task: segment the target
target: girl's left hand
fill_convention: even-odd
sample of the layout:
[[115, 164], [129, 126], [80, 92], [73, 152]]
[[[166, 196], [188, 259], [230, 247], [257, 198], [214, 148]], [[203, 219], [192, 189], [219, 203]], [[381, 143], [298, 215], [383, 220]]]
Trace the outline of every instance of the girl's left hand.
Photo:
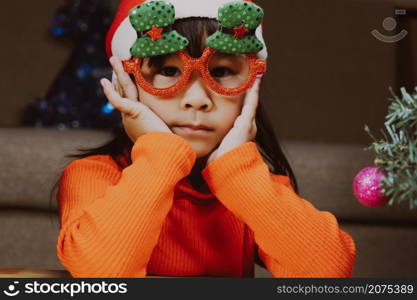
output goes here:
[[207, 160], [206, 165], [207, 165], [212, 161], [223, 154], [245, 143], [255, 139], [257, 130], [255, 119], [256, 111], [258, 105], [259, 99], [259, 87], [261, 79], [261, 76], [258, 76], [254, 83], [252, 87], [246, 94], [243, 105], [241, 114], [237, 117], [235, 121], [233, 126], [223, 139], [217, 149], [211, 153]]

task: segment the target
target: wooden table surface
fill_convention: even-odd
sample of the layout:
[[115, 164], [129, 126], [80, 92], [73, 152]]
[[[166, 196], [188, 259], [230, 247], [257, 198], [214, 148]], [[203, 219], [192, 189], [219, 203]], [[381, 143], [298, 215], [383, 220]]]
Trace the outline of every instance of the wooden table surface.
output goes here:
[[[60, 270], [48, 270], [36, 269], [14, 268], [9, 268], [5, 269], [0, 269], [0, 278], [73, 278], [68, 271]], [[177, 277], [155, 276], [148, 276], [145, 278], [179, 278]]]

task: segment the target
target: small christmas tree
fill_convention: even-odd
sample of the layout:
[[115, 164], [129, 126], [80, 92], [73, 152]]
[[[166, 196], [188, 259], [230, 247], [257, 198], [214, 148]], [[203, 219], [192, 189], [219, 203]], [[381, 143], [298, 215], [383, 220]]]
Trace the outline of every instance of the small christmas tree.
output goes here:
[[[404, 201], [409, 201], [410, 209], [413, 209], [417, 204], [417, 86], [413, 95], [410, 95], [403, 86], [401, 89], [402, 98], [400, 98], [389, 88], [394, 98], [388, 98], [392, 102], [388, 109], [388, 113], [386, 117], [385, 127], [390, 137], [382, 130], [381, 131], [385, 138], [378, 141], [371, 133], [369, 128], [365, 123], [365, 130], [374, 141], [366, 150], [374, 149], [376, 156], [374, 163], [376, 167], [368, 167], [359, 172], [354, 181], [354, 188], [355, 194], [361, 203], [368, 206], [380, 206], [384, 204], [389, 200], [389, 205], [398, 204]], [[379, 199], [375, 199], [375, 194], [370, 192], [380, 192]], [[366, 199], [367, 196], [371, 196], [371, 198]]]
[[105, 38], [113, 17], [110, 0], [66, 0], [54, 15], [49, 32], [54, 39], [67, 45], [64, 41], [71, 41], [74, 45], [72, 53], [45, 94], [32, 100], [22, 111], [22, 124], [40, 127], [56, 127], [60, 129], [81, 128], [89, 128], [104, 129], [120, 127], [120, 113], [113, 108], [103, 93], [102, 88], [99, 82], [102, 77], [111, 78], [112, 70], [104, 50]]

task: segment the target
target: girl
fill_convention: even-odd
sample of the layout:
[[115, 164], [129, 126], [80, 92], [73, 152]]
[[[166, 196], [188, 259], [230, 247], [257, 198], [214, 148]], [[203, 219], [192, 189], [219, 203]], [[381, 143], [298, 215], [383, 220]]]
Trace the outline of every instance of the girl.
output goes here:
[[264, 115], [259, 98], [260, 75], [265, 71], [266, 51], [259, 26], [263, 15], [261, 7], [247, 1], [228, 2], [224, 0], [190, 1], [186, 0], [158, 1], [128, 0], [121, 2], [118, 13], [108, 35], [107, 49], [114, 72], [113, 83], [105, 79], [101, 80], [106, 97], [121, 114], [123, 126], [112, 141], [101, 147], [80, 155], [66, 167], [60, 179], [58, 196], [61, 225], [56, 252], [62, 263], [74, 277], [144, 277], [148, 275], [179, 276], [254, 277], [254, 262], [266, 267], [276, 277], [350, 277], [356, 255], [355, 245], [350, 235], [339, 228], [336, 218], [328, 212], [318, 210], [310, 203], [299, 196], [295, 177]]

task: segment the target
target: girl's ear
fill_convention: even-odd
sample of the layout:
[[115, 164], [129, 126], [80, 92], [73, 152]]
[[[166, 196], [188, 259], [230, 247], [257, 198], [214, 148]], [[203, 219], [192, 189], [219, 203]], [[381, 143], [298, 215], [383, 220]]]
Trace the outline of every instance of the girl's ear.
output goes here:
[[219, 7], [217, 19], [219, 23], [219, 29], [205, 40], [207, 46], [220, 52], [234, 54], [255, 54], [261, 51], [265, 46], [261, 40], [256, 35], [256, 30], [261, 23], [264, 16], [264, 12], [262, 8], [252, 2], [242, 1], [225, 3], [220, 9]]

